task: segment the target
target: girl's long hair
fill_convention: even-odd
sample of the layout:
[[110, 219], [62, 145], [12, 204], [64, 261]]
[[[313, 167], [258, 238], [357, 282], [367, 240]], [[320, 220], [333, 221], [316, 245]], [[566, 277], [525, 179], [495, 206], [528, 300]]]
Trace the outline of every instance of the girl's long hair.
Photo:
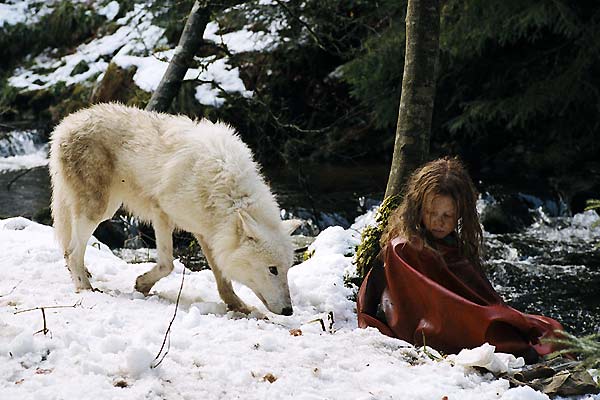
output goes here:
[[415, 171], [409, 178], [405, 187], [401, 204], [389, 217], [388, 224], [383, 233], [380, 241], [382, 252], [392, 239], [399, 236], [409, 239], [415, 236], [419, 237], [429, 244], [425, 228], [422, 222], [422, 210], [425, 200], [437, 195], [447, 195], [454, 199], [457, 207], [458, 224], [455, 232], [458, 244], [459, 253], [469, 259], [473, 264], [481, 267], [481, 251], [483, 242], [482, 231], [476, 207], [477, 192], [467, 171], [460, 161], [456, 158], [445, 157], [428, 163]]

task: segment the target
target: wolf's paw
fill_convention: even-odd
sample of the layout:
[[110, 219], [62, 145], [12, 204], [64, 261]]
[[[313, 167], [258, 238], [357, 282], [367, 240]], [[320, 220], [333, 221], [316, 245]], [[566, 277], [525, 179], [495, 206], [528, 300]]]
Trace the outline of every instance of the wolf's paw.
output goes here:
[[256, 308], [245, 304], [238, 305], [228, 305], [228, 310], [236, 313], [243, 314], [250, 318], [263, 319], [267, 319], [266, 315], [264, 314]]
[[76, 293], [80, 293], [82, 291], [89, 290], [93, 290], [92, 286], [91, 285], [87, 276], [82, 276], [84, 277], [74, 277], [73, 280], [75, 285], [75, 289]]
[[136, 280], [135, 286], [135, 290], [147, 296], [153, 285], [147, 282], [146, 283], [144, 278], [143, 280], [143, 275], [139, 276]]
[[269, 318], [263, 313], [257, 309], [256, 308], [252, 308], [251, 312], [247, 314], [248, 318], [253, 318], [263, 320], [269, 320]]

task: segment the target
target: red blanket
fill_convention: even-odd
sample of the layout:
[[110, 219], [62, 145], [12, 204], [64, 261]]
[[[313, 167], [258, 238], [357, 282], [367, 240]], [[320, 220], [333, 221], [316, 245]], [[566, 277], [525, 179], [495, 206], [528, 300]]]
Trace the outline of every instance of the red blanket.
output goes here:
[[387, 248], [384, 267], [372, 268], [360, 287], [357, 303], [358, 321], [359, 327], [375, 327], [388, 336], [396, 337], [417, 345], [425, 344], [446, 353], [456, 353], [462, 349], [477, 347], [486, 342], [496, 346], [497, 351], [524, 357], [527, 363], [535, 362], [539, 355], [545, 355], [555, 350], [552, 345], [540, 343], [539, 338], [555, 336], [554, 330], [563, 330], [561, 324], [551, 318], [522, 313], [506, 305], [480, 269], [474, 266], [458, 254], [457, 248], [440, 245], [437, 252], [427, 247], [418, 248], [398, 237]]

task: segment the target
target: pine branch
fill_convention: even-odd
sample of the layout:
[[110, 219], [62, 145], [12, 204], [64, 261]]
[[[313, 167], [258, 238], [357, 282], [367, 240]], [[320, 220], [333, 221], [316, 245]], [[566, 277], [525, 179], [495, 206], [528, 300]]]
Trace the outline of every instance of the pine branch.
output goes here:
[[564, 348], [549, 355], [550, 357], [569, 354], [572, 355], [578, 355], [582, 362], [582, 365], [587, 368], [596, 368], [600, 367], [600, 333], [593, 334], [579, 337], [564, 331], [560, 331], [556, 332], [562, 337], [558, 338], [543, 340], [545, 342], [557, 344]]

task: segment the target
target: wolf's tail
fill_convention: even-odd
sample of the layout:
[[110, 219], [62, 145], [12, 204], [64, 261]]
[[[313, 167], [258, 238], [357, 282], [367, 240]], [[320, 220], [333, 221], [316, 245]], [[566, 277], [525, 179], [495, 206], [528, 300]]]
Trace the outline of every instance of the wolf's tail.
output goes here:
[[71, 204], [69, 197], [68, 188], [64, 179], [63, 167], [60, 158], [60, 150], [59, 141], [54, 137], [58, 132], [58, 127], [54, 133], [51, 141], [49, 163], [49, 169], [52, 187], [51, 210], [53, 221], [55, 236], [62, 250], [66, 253], [70, 244], [72, 227]]
[[53, 175], [52, 182], [53, 191], [52, 195], [51, 208], [53, 220], [53, 224], [56, 238], [60, 245], [63, 252], [66, 252], [71, 240], [71, 231], [72, 227], [70, 203], [65, 195], [63, 182], [57, 182], [61, 179]]

